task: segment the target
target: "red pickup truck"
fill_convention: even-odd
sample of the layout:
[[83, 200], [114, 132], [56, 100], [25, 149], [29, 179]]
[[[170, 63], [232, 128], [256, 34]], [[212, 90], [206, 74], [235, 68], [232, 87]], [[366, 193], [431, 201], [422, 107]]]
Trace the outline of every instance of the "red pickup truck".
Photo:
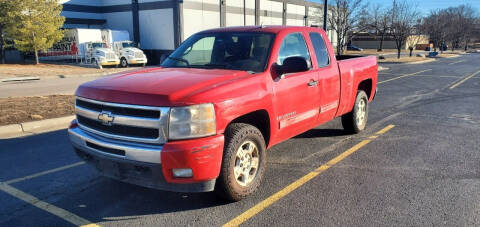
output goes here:
[[160, 67], [113, 75], [83, 84], [76, 91], [76, 118], [69, 127], [69, 136], [77, 154], [95, 167], [102, 175], [122, 181], [156, 189], [187, 192], [202, 192], [214, 190], [227, 199], [237, 201], [253, 193], [260, 186], [266, 167], [267, 148], [340, 116], [344, 129], [353, 132], [359, 132], [365, 129], [368, 116], [368, 104], [376, 95], [377, 73], [376, 57], [343, 56], [337, 57], [323, 29], [311, 27], [256, 26], [221, 28], [204, 31], [191, 36], [164, 61]]

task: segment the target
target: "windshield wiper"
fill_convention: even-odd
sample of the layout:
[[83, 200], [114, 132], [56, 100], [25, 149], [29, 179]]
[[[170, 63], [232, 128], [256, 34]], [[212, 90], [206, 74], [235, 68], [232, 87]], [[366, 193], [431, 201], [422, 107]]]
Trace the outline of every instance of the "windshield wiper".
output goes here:
[[203, 66], [209, 67], [213, 67], [218, 68], [216, 67], [221, 68], [226, 68], [226, 65], [224, 64], [206, 64]]
[[181, 62], [185, 63], [187, 66], [190, 66], [189, 62], [185, 59], [181, 58], [170, 57], [170, 56], [166, 58]]

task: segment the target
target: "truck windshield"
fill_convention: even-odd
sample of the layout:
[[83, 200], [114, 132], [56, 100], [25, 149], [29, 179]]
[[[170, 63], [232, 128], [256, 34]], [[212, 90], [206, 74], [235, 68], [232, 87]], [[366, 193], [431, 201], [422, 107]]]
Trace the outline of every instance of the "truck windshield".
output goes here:
[[275, 35], [270, 33], [224, 32], [218, 33], [204, 33], [194, 35], [188, 39], [165, 60], [161, 66], [165, 67], [204, 68], [211, 69], [226, 69], [247, 71], [256, 72], [264, 72], [272, 43]]
[[105, 43], [92, 43], [92, 47], [95, 48], [106, 48], [106, 47]]
[[135, 43], [131, 42], [124, 42], [126, 43], [122, 43], [122, 46], [123, 48], [136, 47]]

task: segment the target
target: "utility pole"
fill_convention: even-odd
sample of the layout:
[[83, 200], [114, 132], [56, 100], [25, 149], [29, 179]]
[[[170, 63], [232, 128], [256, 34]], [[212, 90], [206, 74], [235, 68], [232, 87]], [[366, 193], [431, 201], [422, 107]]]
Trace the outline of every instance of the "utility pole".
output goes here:
[[323, 28], [326, 32], [327, 30], [327, 24], [328, 8], [328, 0], [324, 0], [324, 13], [323, 24]]

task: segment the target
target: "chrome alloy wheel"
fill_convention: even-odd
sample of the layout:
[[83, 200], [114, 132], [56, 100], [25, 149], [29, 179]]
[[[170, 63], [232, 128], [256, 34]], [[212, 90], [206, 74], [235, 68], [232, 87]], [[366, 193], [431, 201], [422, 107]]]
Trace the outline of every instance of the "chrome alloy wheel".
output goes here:
[[358, 103], [358, 105], [356, 115], [356, 121], [359, 126], [363, 125], [366, 117], [366, 107], [367, 109], [366, 101], [364, 99], [360, 99]]
[[251, 141], [245, 141], [238, 149], [236, 153], [235, 163], [234, 170], [234, 175], [237, 183], [242, 186], [247, 187], [255, 178], [259, 165], [259, 152], [257, 146]]

